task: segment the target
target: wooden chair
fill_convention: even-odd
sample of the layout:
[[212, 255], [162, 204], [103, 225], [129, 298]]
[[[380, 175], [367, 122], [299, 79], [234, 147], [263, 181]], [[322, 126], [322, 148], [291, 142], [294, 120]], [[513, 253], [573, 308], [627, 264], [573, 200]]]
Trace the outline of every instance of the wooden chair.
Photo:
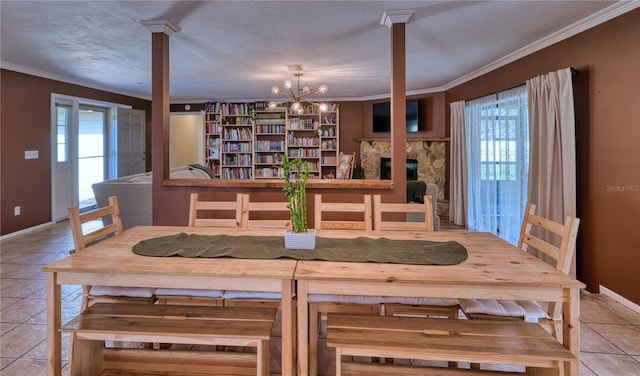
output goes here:
[[[425, 195], [423, 204], [415, 203], [383, 203], [381, 199], [381, 195], [377, 194], [373, 196], [373, 226], [375, 230], [397, 230], [434, 231], [433, 216], [433, 209], [431, 200], [431, 196]], [[399, 213], [403, 214], [403, 221], [384, 220], [384, 213]], [[416, 222], [406, 221], [406, 217], [407, 213], [420, 213], [423, 219], [423, 222]]]
[[[381, 200], [381, 195], [373, 195], [373, 207], [374, 229], [379, 230], [406, 231], [433, 231], [433, 209], [431, 203], [431, 196], [425, 195], [423, 204], [415, 203], [383, 203]], [[455, 319], [458, 315], [459, 308], [457, 299], [410, 298], [383, 296], [382, 300], [385, 308], [385, 315], [437, 317], [442, 317]], [[384, 213], [390, 214], [392, 213], [401, 214], [405, 220], [401, 221], [393, 220], [383, 220]], [[422, 215], [422, 222], [414, 222], [406, 221], [407, 213], [418, 213]]]
[[336, 179], [351, 179], [353, 174], [353, 170], [355, 162], [355, 153], [351, 154], [343, 154], [341, 151], [339, 154], [338, 161], [336, 169]]
[[[198, 193], [191, 193], [190, 197], [189, 218], [189, 227], [240, 227], [243, 207], [243, 194], [237, 193], [235, 201], [200, 201]], [[200, 289], [187, 289], [157, 288], [155, 293], [158, 300], [158, 304], [203, 305], [219, 306], [223, 305], [223, 297], [224, 291], [220, 290]], [[198, 214], [205, 212], [226, 214], [227, 218], [199, 218]]]
[[[319, 331], [322, 327], [321, 323], [325, 321], [327, 313], [353, 313], [381, 315], [383, 311], [382, 296], [362, 296], [309, 294], [309, 333], [310, 359], [309, 368], [311, 376], [317, 375], [317, 360]], [[322, 194], [315, 194], [315, 229], [372, 230], [371, 212], [372, 214], [371, 195], [364, 195], [362, 202], [336, 203], [322, 202]], [[362, 216], [362, 220], [341, 220], [334, 218], [330, 220], [322, 218], [327, 213]]]
[[[288, 202], [284, 201], [270, 202], [266, 202], [250, 201], [250, 194], [243, 194], [241, 223], [241, 227], [246, 228], [280, 228], [285, 229], [291, 227], [291, 222], [289, 214]], [[278, 213], [279, 220], [271, 218], [267, 219], [251, 219], [251, 213], [269, 213], [267, 212]]]
[[[77, 207], [68, 208], [69, 219], [76, 252], [80, 252], [92, 244], [117, 234], [123, 231], [118, 202], [116, 196], [110, 196], [108, 206], [81, 213]], [[155, 301], [154, 288], [130, 287], [92, 286], [83, 286], [83, 297], [81, 305], [82, 311], [96, 303], [143, 303], [150, 304]], [[93, 224], [101, 223], [95, 229], [93, 225], [86, 233], [82, 227], [89, 228], [89, 221]]]
[[[242, 194], [238, 193], [236, 196], [236, 201], [200, 201], [198, 193], [192, 193], [190, 196], [189, 220], [188, 225], [191, 227], [210, 226], [217, 227], [240, 227], [242, 218]], [[235, 213], [235, 217], [217, 218], [199, 218], [197, 214], [201, 212], [231, 212]]]
[[[541, 252], [549, 258], [554, 260], [556, 269], [568, 275], [575, 248], [580, 219], [568, 215], [563, 223], [558, 223], [535, 214], [536, 205], [528, 202], [524, 216], [518, 246], [526, 252], [530, 246]], [[460, 304], [465, 315], [471, 319], [491, 319], [536, 321], [562, 342], [562, 308], [560, 304], [522, 301], [509, 301], [462, 299]]]
[[[315, 200], [314, 223], [316, 229], [372, 230], [372, 212], [371, 195], [364, 195], [363, 202], [322, 202], [322, 194], [315, 194]], [[343, 215], [351, 213], [362, 213], [362, 220], [353, 220], [323, 219], [325, 213], [340, 213]]]
[[[246, 228], [282, 228], [283, 230], [291, 227], [288, 204], [286, 201], [266, 202], [250, 201], [250, 194], [243, 194], [242, 201], [242, 214], [241, 227]], [[234, 290], [226, 290], [223, 296], [224, 305], [229, 306], [268, 307], [279, 307], [281, 299], [281, 293], [271, 293], [251, 291]], [[252, 213], [266, 213], [270, 212], [277, 213], [279, 219], [274, 219], [270, 218], [264, 219], [250, 219]], [[286, 216], [286, 220], [282, 218]]]

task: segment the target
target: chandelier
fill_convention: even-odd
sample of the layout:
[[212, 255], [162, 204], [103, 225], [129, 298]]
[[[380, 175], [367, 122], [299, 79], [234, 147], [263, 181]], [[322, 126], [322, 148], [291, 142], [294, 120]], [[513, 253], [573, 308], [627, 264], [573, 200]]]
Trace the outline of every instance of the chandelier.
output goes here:
[[[325, 94], [328, 90], [328, 86], [324, 84], [319, 85], [319, 87], [315, 89], [311, 89], [307, 86], [300, 88], [300, 78], [304, 73], [294, 73], [294, 75], [297, 79], [297, 86], [294, 92], [293, 85], [292, 80], [285, 80], [283, 84], [286, 91], [281, 90], [278, 86], [274, 86], [271, 88], [271, 92], [276, 95], [290, 96], [291, 100], [284, 101], [287, 102], [291, 101], [291, 110], [298, 113], [303, 113], [303, 108], [302, 103], [304, 102], [320, 106], [320, 111], [326, 111], [329, 106], [325, 103], [318, 103], [305, 99], [306, 96], [318, 93]], [[269, 103], [269, 108], [274, 108], [284, 102], [277, 102], [273, 101]]]

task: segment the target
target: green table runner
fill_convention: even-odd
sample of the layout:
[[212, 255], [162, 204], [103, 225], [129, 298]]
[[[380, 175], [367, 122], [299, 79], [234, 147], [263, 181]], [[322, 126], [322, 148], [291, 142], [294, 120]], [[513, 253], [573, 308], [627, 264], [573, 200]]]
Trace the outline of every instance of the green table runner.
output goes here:
[[286, 258], [302, 260], [312, 260], [389, 263], [424, 265], [451, 265], [458, 264], [467, 259], [467, 249], [456, 241], [440, 242], [417, 240], [394, 240], [385, 238], [373, 239], [365, 237], [350, 239], [342, 239], [317, 237], [315, 250], [294, 250], [284, 249], [284, 236], [240, 236], [218, 235], [200, 235], [180, 233], [173, 235], [144, 240], [133, 246], [133, 252], [139, 255], [158, 257], [178, 256], [183, 257], [225, 257], [251, 259], [269, 259]]

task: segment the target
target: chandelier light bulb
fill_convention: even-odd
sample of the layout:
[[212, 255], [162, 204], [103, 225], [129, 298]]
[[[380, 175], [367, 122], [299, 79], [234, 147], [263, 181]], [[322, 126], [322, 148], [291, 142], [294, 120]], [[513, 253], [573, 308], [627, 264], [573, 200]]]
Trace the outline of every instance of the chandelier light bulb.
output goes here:
[[326, 111], [329, 106], [325, 103], [318, 103], [312, 100], [305, 99], [306, 96], [318, 93], [325, 94], [328, 90], [328, 86], [324, 84], [319, 85], [318, 89], [313, 89], [308, 86], [300, 87], [300, 77], [304, 74], [300, 72], [294, 74], [298, 83], [294, 91], [292, 79], [283, 81], [284, 87], [283, 91], [277, 86], [272, 86], [271, 91], [274, 95], [281, 95], [291, 97], [287, 100], [278, 102], [269, 102], [268, 106], [271, 110], [284, 103], [290, 103], [290, 108], [293, 113], [304, 113], [304, 109], [302, 103], [303, 102], [307, 103], [313, 106], [319, 106], [321, 111]]

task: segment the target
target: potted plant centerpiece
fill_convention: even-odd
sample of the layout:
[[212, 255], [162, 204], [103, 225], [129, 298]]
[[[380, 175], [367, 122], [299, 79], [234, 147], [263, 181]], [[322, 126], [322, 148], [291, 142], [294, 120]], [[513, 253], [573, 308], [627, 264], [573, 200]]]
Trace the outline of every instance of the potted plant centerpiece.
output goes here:
[[308, 229], [307, 220], [307, 211], [306, 184], [311, 174], [311, 168], [305, 165], [301, 158], [290, 159], [285, 153], [282, 166], [285, 182], [283, 190], [288, 200], [288, 207], [290, 211], [291, 228], [286, 230], [285, 235], [285, 248], [290, 249], [314, 249], [315, 245], [315, 230]]

